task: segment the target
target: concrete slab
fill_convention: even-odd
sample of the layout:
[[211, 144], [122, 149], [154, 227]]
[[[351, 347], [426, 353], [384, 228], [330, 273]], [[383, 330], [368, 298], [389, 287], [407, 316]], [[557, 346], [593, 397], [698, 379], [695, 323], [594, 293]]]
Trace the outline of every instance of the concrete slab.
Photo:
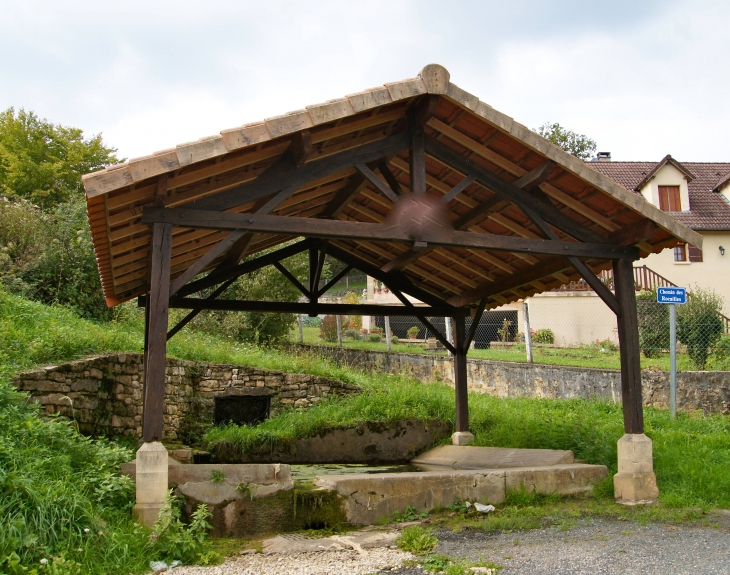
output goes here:
[[539, 467], [563, 464], [572, 464], [574, 460], [572, 451], [562, 450], [532, 449], [522, 449], [449, 445], [442, 445], [422, 454], [411, 460], [411, 464], [425, 471], [439, 471], [445, 468], [454, 470], [467, 469], [499, 469], [521, 467]]
[[[168, 484], [170, 488], [175, 484], [180, 485], [190, 482], [203, 482], [211, 480], [214, 471], [222, 473], [224, 482], [236, 485], [242, 483], [260, 485], [287, 483], [291, 481], [291, 467], [286, 464], [182, 464], [168, 457]], [[136, 476], [136, 460], [121, 465], [121, 472], [134, 480]]]
[[439, 471], [435, 472], [362, 475], [319, 476], [315, 481], [315, 485], [324, 490], [335, 491], [342, 499], [342, 504], [348, 523], [372, 526], [395, 512], [402, 513], [410, 506], [420, 511], [429, 511], [452, 504], [457, 499], [488, 504], [503, 503], [507, 489], [526, 489], [531, 492], [544, 493], [574, 494], [592, 491], [594, 484], [606, 478], [609, 472], [605, 466], [572, 464], [496, 469]]

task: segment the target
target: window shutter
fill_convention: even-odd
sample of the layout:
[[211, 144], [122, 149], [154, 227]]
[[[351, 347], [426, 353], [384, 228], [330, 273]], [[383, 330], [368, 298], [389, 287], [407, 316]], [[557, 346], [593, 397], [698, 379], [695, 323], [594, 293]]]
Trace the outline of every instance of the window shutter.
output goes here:
[[677, 212], [681, 211], [680, 191], [679, 186], [658, 186], [659, 194], [659, 206], [662, 211], [673, 212]]
[[688, 245], [688, 249], [689, 259], [690, 262], [703, 262], [702, 250], [695, 247], [691, 245]]

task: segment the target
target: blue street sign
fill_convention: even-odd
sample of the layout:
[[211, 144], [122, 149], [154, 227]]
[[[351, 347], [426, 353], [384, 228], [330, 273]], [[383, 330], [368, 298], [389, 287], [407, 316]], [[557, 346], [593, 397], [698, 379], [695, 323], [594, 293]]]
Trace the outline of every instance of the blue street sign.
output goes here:
[[657, 302], [665, 304], [686, 304], [686, 288], [682, 287], [657, 287]]

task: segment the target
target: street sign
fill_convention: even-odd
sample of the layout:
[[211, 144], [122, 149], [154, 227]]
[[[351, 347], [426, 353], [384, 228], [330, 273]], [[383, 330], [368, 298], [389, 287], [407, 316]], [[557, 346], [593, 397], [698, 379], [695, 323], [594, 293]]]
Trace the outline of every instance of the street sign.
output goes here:
[[657, 302], [664, 304], [686, 304], [687, 299], [686, 288], [682, 287], [657, 287]]

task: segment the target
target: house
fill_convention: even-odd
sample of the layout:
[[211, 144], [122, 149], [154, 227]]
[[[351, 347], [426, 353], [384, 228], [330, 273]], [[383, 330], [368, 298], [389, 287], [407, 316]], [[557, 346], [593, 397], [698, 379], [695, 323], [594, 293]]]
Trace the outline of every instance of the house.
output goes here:
[[[649, 202], [675, 217], [678, 221], [703, 235], [702, 249], [686, 244], [674, 246], [635, 262], [637, 286], [649, 288], [670, 284], [692, 288], [697, 286], [714, 290], [725, 300], [724, 315], [730, 316], [730, 162], [679, 162], [669, 154], [658, 162], [636, 161], [611, 161], [611, 153], [601, 152], [586, 165], [617, 182], [628, 190], [641, 195]], [[555, 335], [555, 344], [562, 346], [573, 346], [606, 340], [617, 341], [615, 316], [585, 282], [572, 282], [559, 289], [544, 292], [527, 298], [532, 329], [549, 328]], [[522, 303], [515, 302], [493, 310], [483, 317], [483, 341], [495, 340], [496, 325], [508, 319], [514, 336], [525, 328]], [[376, 290], [377, 283], [369, 278], [367, 300], [380, 303], [397, 303], [396, 298], [385, 290]]]
[[678, 286], [710, 288], [722, 296], [725, 302], [724, 315], [730, 315], [730, 162], [680, 162], [668, 155], [658, 162], [611, 161], [610, 153], [601, 153], [588, 164], [591, 168], [611, 178], [627, 189], [642, 195], [645, 199], [664, 211], [672, 214], [679, 222], [703, 235], [702, 249], [685, 244], [650, 255], [636, 264], [641, 264]]

